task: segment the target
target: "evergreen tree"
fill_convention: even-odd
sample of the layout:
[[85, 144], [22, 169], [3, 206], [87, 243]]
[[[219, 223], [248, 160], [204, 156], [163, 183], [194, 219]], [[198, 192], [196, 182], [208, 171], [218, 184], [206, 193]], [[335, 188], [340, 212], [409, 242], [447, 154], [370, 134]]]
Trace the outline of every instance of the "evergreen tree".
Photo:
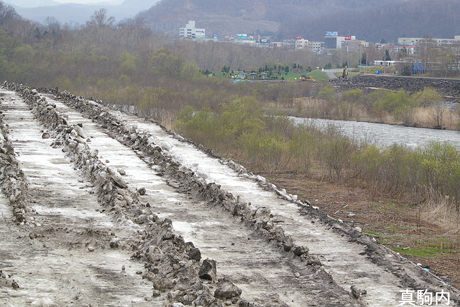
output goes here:
[[390, 57], [389, 51], [387, 48], [385, 51], [385, 61], [391, 61], [391, 55]]

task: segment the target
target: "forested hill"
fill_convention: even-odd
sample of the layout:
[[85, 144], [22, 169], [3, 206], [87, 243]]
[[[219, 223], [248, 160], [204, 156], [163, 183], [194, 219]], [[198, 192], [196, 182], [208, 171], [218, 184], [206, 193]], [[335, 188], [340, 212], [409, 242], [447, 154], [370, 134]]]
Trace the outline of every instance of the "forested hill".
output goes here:
[[317, 39], [324, 37], [324, 31], [338, 31], [343, 35], [355, 35], [359, 38], [374, 42], [380, 42], [382, 38], [390, 42], [396, 42], [398, 37], [422, 37], [427, 36], [445, 38], [452, 38], [456, 35], [460, 35], [460, 0], [408, 0], [376, 8], [367, 8], [352, 12], [341, 12], [329, 15], [317, 17], [306, 21], [302, 18], [291, 19], [284, 23], [280, 30], [285, 36], [300, 35], [300, 34]]
[[378, 42], [382, 39], [393, 41], [402, 36], [415, 37], [427, 36], [452, 38], [456, 34], [460, 34], [460, 0], [388, 0], [384, 1], [376, 0], [327, 0], [323, 1], [311, 0], [236, 0], [232, 1], [220, 0], [162, 0], [154, 6], [138, 15], [146, 20], [152, 29], [172, 34], [178, 33], [179, 28], [189, 20], [195, 20], [199, 28], [205, 28], [208, 34], [217, 33], [221, 35], [233, 35], [237, 33], [273, 33], [280, 39], [299, 35], [312, 40], [321, 40], [324, 36], [326, 31], [337, 31], [342, 35], [354, 35], [372, 42]]
[[[336, 0], [327, 0], [323, 1], [311, 0], [236, 0], [232, 1], [220, 0], [162, 0], [149, 10], [137, 15], [145, 19], [154, 30], [174, 33], [189, 20], [197, 20], [197, 27], [205, 27], [208, 33], [218, 33], [222, 35], [233, 35], [237, 33], [256, 33], [258, 29], [261, 33], [268, 32], [278, 33], [281, 26], [290, 20], [302, 17], [305, 22], [317, 16], [323, 16], [337, 12], [353, 10], [359, 8], [373, 8], [381, 6], [381, 1], [375, 0], [352, 0], [348, 1]], [[392, 2], [401, 0], [386, 0]]]

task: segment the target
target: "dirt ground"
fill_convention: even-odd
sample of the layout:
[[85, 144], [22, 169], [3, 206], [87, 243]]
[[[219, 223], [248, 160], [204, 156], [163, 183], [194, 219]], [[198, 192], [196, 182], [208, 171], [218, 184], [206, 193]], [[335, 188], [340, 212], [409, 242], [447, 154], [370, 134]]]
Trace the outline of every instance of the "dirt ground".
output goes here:
[[260, 174], [267, 177], [275, 185], [286, 188], [288, 193], [298, 195], [300, 199], [305, 199], [329, 214], [346, 222], [350, 222], [362, 228], [364, 232], [375, 236], [378, 241], [395, 251], [399, 252], [410, 260], [428, 270], [456, 288], [460, 288], [460, 233], [457, 227], [456, 232], [447, 226], [441, 226], [436, 221], [436, 217], [422, 213], [420, 206], [410, 205], [401, 200], [384, 196], [374, 200], [367, 190], [342, 184], [331, 183], [317, 178], [311, 178], [301, 174], [287, 173], [289, 174]]

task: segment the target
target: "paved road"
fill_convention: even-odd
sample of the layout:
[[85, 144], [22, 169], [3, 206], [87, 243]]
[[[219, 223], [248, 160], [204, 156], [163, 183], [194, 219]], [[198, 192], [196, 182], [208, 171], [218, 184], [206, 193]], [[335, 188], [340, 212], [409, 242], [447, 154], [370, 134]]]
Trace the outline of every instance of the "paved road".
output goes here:
[[339, 72], [341, 73], [344, 70], [342, 69], [329, 69], [324, 72], [328, 75], [329, 79], [335, 79], [338, 77], [334, 74]]

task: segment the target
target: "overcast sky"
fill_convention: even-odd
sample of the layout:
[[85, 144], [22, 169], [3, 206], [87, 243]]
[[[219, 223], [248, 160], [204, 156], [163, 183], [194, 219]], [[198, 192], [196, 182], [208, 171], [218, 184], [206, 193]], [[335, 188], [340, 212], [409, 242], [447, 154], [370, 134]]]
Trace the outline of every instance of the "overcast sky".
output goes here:
[[55, 2], [64, 3], [72, 3], [87, 4], [104, 3], [111, 2], [117, 4], [124, 2], [121, 0], [83, 0], [54, 0]]
[[[51, 0], [8, 0], [4, 0], [9, 4], [16, 5], [22, 7], [33, 7], [47, 5], [52, 5], [52, 4]], [[62, 3], [68, 3], [89, 4], [104, 3], [118, 5], [116, 4], [120, 4], [124, 1], [123, 0], [52, 0], [53, 1], [57, 4]]]

